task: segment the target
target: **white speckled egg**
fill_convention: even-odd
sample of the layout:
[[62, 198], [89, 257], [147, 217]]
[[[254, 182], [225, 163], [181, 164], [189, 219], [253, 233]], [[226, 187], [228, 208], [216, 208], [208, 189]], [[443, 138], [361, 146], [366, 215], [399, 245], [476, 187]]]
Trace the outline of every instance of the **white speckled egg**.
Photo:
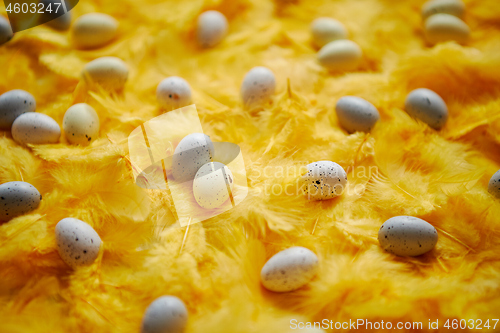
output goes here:
[[428, 42], [434, 44], [450, 41], [455, 41], [462, 44], [468, 41], [470, 33], [470, 29], [467, 24], [457, 17], [449, 14], [436, 14], [430, 16], [425, 22], [425, 35]]
[[326, 17], [322, 17], [314, 20], [311, 25], [312, 39], [314, 44], [318, 47], [322, 47], [328, 43], [335, 40], [344, 39], [348, 39], [348, 34], [346, 29], [342, 23], [334, 19]]
[[21, 144], [43, 144], [58, 143], [61, 134], [61, 130], [59, 124], [54, 119], [47, 115], [34, 112], [27, 112], [17, 117], [12, 126], [11, 131], [14, 140]]
[[261, 271], [261, 282], [266, 289], [276, 292], [287, 292], [296, 290], [308, 283], [317, 274], [318, 268], [318, 259], [315, 253], [308, 249], [303, 247], [295, 246], [279, 252], [269, 259], [263, 267]]
[[251, 105], [262, 104], [271, 98], [275, 91], [276, 85], [276, 80], [273, 72], [266, 67], [258, 66], [251, 69], [244, 77], [241, 87], [241, 93], [244, 104], [249, 106]]
[[442, 13], [452, 15], [461, 18], [465, 11], [465, 4], [460, 0], [432, 0], [425, 3], [422, 7], [422, 17], [425, 19], [432, 15]]
[[83, 103], [72, 105], [65, 113], [63, 120], [63, 130], [68, 141], [73, 144], [87, 145], [98, 137], [100, 125], [99, 118], [95, 110], [90, 105]]
[[187, 81], [180, 77], [175, 76], [171, 76], [161, 81], [158, 86], [156, 92], [157, 100], [161, 107], [169, 110], [173, 110], [185, 106], [190, 105], [192, 100], [191, 97], [191, 90], [190, 86]]
[[217, 11], [213, 10], [209, 10], [199, 15], [198, 19], [197, 28], [197, 35], [198, 43], [203, 47], [212, 47], [220, 43], [227, 33], [228, 29], [228, 23], [226, 17], [221, 13]]
[[9, 182], [0, 185], [0, 221], [7, 221], [13, 218], [27, 213], [35, 209], [39, 206], [42, 197], [38, 190], [32, 185], [28, 183], [20, 181], [15, 181]]
[[172, 174], [177, 182], [183, 182], [193, 180], [198, 170], [205, 164], [211, 162], [214, 155], [214, 146], [210, 138], [206, 135], [202, 133], [192, 133], [183, 138], [176, 147], [172, 159]]
[[498, 170], [490, 179], [488, 186], [488, 191], [497, 198], [500, 198], [500, 170]]
[[405, 105], [405, 110], [409, 115], [426, 123], [431, 127], [437, 130], [441, 129], [446, 123], [448, 116], [448, 110], [445, 101], [437, 94], [433, 91], [425, 88], [419, 88], [410, 92], [406, 98]]
[[119, 23], [116, 19], [106, 14], [100, 13], [91, 13], [80, 16], [74, 23], [72, 29], [72, 33], [74, 44], [79, 48], [95, 48], [103, 46], [108, 43], [116, 37]]
[[340, 98], [336, 104], [336, 113], [340, 125], [350, 133], [358, 131], [365, 132], [369, 132], [380, 118], [378, 110], [369, 102], [359, 97], [351, 96], [345, 96]]
[[397, 216], [389, 219], [383, 224], [379, 230], [378, 237], [379, 242], [382, 248], [389, 252], [398, 256], [417, 256], [425, 253], [433, 249], [437, 242], [438, 236], [436, 229], [429, 223], [421, 219], [410, 216]]
[[307, 165], [308, 172], [301, 178], [305, 191], [309, 200], [327, 200], [338, 196], [342, 194], [347, 183], [347, 175], [343, 168], [337, 163], [330, 161], [318, 161]]
[[13, 123], [16, 118], [20, 115], [27, 112], [34, 112], [36, 108], [36, 102], [33, 96], [29, 93], [23, 90], [15, 89], [16, 90], [11, 90], [1, 95], [0, 96], [0, 130], [10, 130]]
[[65, 263], [74, 268], [78, 266], [88, 265], [94, 262], [98, 255], [101, 243], [101, 239], [95, 230], [88, 224], [76, 218], [65, 218], [58, 222], [55, 229], [55, 233], [58, 251], [61, 257]]
[[318, 60], [320, 64], [329, 70], [334, 71], [348, 71], [356, 69], [359, 65], [362, 58], [362, 50], [355, 42], [343, 39], [330, 42], [321, 48], [318, 53]]
[[4, 44], [12, 39], [13, 35], [14, 35], [12, 29], [8, 20], [7, 19], [0, 15], [0, 45]]
[[201, 167], [196, 174], [193, 183], [193, 194], [198, 204], [202, 207], [208, 209], [217, 208], [227, 201], [230, 197], [230, 193], [233, 188], [234, 179], [232, 173], [229, 168], [222, 163], [218, 162], [209, 162]]
[[82, 72], [82, 76], [87, 83], [100, 85], [102, 87], [107, 90], [119, 90], [123, 88], [128, 78], [128, 67], [122, 60], [116, 57], [100, 57], [86, 64]]
[[182, 300], [174, 296], [162, 296], [153, 301], [145, 311], [142, 323], [141, 333], [180, 333], [184, 332], [188, 318], [188, 312], [186, 307]]

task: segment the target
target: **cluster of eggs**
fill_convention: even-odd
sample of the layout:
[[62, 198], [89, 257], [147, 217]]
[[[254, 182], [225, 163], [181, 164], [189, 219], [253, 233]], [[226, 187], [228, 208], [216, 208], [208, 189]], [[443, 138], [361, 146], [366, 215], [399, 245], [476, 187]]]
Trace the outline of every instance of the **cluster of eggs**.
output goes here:
[[435, 44], [448, 41], [455, 41], [459, 43], [465, 43], [469, 39], [470, 29], [466, 23], [461, 18], [463, 17], [465, 10], [465, 4], [460, 0], [431, 0], [422, 5], [422, 17], [425, 21], [424, 26], [425, 37], [430, 44]]

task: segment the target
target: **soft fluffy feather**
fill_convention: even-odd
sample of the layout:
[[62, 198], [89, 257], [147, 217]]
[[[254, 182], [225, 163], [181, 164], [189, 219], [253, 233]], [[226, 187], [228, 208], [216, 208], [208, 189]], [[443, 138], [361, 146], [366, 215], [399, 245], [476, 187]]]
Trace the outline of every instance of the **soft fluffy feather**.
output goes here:
[[[0, 93], [17, 88], [31, 92], [37, 100], [37, 111], [48, 114], [61, 124], [65, 110], [73, 103], [87, 102], [97, 110], [102, 124], [100, 138], [85, 148], [69, 146], [63, 137], [60, 144], [20, 147], [6, 131], [0, 139], [0, 183], [23, 179], [38, 188], [44, 197], [38, 210], [0, 225], [0, 332], [138, 332], [144, 310], [153, 299], [166, 293], [183, 298], [190, 312], [188, 332], [291, 332], [290, 320], [306, 321], [363, 319], [393, 321], [423, 321], [452, 318], [485, 319], [498, 318], [500, 277], [500, 204], [487, 193], [488, 178], [500, 167], [500, 51], [499, 6], [495, 0], [467, 0], [466, 20], [473, 32], [467, 47], [448, 42], [431, 48], [424, 42], [419, 9], [423, 1], [358, 0], [354, 1], [293, 0], [119, 1], [84, 0], [73, 9], [74, 18], [92, 11], [108, 13], [120, 21], [119, 39], [101, 49], [86, 51], [72, 49], [70, 34], [39, 27], [17, 34], [12, 41], [0, 48]], [[165, 192], [141, 189], [134, 184], [126, 137], [140, 124], [160, 114], [155, 98], [156, 84], [169, 75], [179, 75], [189, 81], [204, 130], [213, 140], [239, 143], [245, 159], [249, 192], [245, 201], [233, 209], [207, 221], [182, 228], [175, 223], [173, 202]], [[342, 75], [329, 74], [315, 62], [316, 49], [310, 44], [309, 25], [314, 18], [327, 15], [342, 21], [365, 54], [360, 70]], [[293, 293], [275, 294], [262, 289], [258, 275], [267, 258], [293, 244], [308, 247], [320, 257], [320, 273], [309, 285]], [[397, 258], [378, 247], [377, 230], [387, 218], [403, 214], [418, 216], [436, 226], [440, 239], [434, 251], [417, 258]], [[60, 219], [72, 216], [92, 224], [103, 240], [100, 256], [93, 266], [70, 270], [58, 256], [53, 231]], [[295, 185], [306, 164], [319, 160], [334, 160], [347, 170], [349, 183], [346, 193], [337, 199], [321, 202], [308, 202]], [[103, 55], [121, 57], [130, 67], [130, 77], [123, 92], [109, 95], [102, 91], [88, 91], [79, 74], [86, 62]], [[434, 90], [449, 103], [449, 123], [438, 133], [408, 116], [403, 109], [405, 95], [419, 86]], [[370, 134], [348, 134], [339, 127], [334, 110], [335, 102], [344, 95], [358, 95], [376, 105], [382, 119]], [[276, 73], [278, 91], [272, 103], [261, 109], [244, 110], [238, 89], [245, 72], [257, 65], [267, 66]], [[202, 50], [195, 44], [194, 31], [197, 14], [208, 9], [220, 9], [229, 19], [229, 36], [214, 49]], [[289, 185], [289, 194], [277, 191]]]

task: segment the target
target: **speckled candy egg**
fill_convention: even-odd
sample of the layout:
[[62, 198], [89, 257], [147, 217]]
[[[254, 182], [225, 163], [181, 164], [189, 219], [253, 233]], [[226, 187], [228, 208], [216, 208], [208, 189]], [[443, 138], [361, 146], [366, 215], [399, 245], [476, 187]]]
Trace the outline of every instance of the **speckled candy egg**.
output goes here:
[[74, 44], [79, 48], [94, 48], [103, 46], [107, 44], [116, 37], [118, 29], [118, 21], [109, 15], [101, 13], [91, 13], [80, 16], [74, 23], [72, 29], [72, 33]]
[[262, 104], [271, 98], [275, 91], [276, 85], [276, 80], [273, 72], [266, 67], [258, 66], [251, 69], [244, 77], [241, 87], [241, 93], [244, 104], [248, 106]]
[[276, 292], [287, 292], [295, 290], [305, 285], [317, 274], [318, 268], [318, 259], [315, 253], [308, 249], [303, 247], [295, 246], [279, 252], [269, 259], [263, 267], [261, 271], [261, 282], [266, 289]]
[[347, 175], [343, 168], [337, 163], [330, 161], [319, 161], [307, 165], [308, 172], [301, 177], [304, 187], [304, 189], [309, 200], [327, 200], [338, 196], [342, 194], [347, 183]]
[[12, 29], [8, 20], [2, 16], [0, 14], [0, 45], [4, 44], [10, 40], [11, 40], [14, 34], [13, 33]]
[[318, 53], [318, 60], [320, 64], [329, 70], [334, 71], [347, 71], [356, 69], [359, 65], [362, 58], [362, 50], [355, 42], [343, 39], [330, 42], [321, 48]]
[[488, 186], [488, 191], [497, 198], [500, 198], [500, 170], [498, 170], [490, 179]]
[[228, 29], [228, 23], [226, 17], [221, 13], [217, 11], [213, 10], [209, 10], [199, 15], [197, 25], [197, 39], [199, 44], [203, 47], [212, 47], [220, 43], [227, 33]]
[[72, 144], [87, 145], [98, 137], [100, 124], [99, 118], [96, 112], [90, 105], [83, 103], [72, 105], [65, 113], [63, 120], [63, 128], [67, 140]]
[[79, 266], [88, 265], [94, 262], [98, 255], [101, 243], [101, 239], [95, 230], [88, 224], [76, 218], [65, 218], [57, 223], [55, 230], [56, 241], [59, 254], [65, 263], [74, 268]]
[[0, 96], [0, 130], [10, 130], [13, 123], [16, 118], [20, 115], [27, 112], [34, 112], [36, 108], [36, 102], [33, 96], [29, 93], [23, 90], [15, 89], [16, 90], [11, 90], [1, 95]]
[[61, 130], [59, 124], [54, 119], [47, 115], [34, 112], [28, 112], [17, 117], [12, 126], [11, 131], [14, 140], [21, 144], [49, 144], [58, 142], [61, 134]]
[[184, 332], [188, 318], [188, 312], [186, 307], [182, 300], [174, 296], [162, 296], [153, 301], [145, 311], [142, 322], [141, 333], [180, 333]]
[[345, 96], [340, 98], [336, 104], [336, 113], [340, 125], [350, 133], [358, 131], [365, 132], [369, 132], [380, 118], [378, 110], [369, 102], [359, 97], [351, 96]]
[[379, 242], [382, 248], [389, 252], [398, 256], [417, 256], [425, 253], [433, 249], [437, 242], [438, 236], [436, 229], [429, 223], [421, 219], [410, 216], [397, 216], [389, 219], [383, 224], [379, 230], [378, 237]]
[[465, 11], [465, 4], [460, 0], [432, 0], [425, 3], [422, 7], [422, 17], [425, 19], [432, 15], [436, 14], [441, 13], [449, 14], [461, 18]]
[[82, 76], [87, 83], [92, 84], [97, 84], [106, 90], [115, 91], [123, 88], [128, 78], [128, 67], [122, 60], [116, 57], [100, 57], [86, 64], [82, 72]]
[[205, 164], [211, 162], [214, 155], [214, 146], [210, 138], [206, 135], [202, 133], [192, 133], [183, 138], [176, 147], [172, 159], [172, 174], [177, 182], [183, 182], [193, 180], [198, 170]]
[[175, 76], [171, 76], [161, 81], [157, 87], [156, 94], [158, 102], [162, 108], [169, 110], [173, 110], [191, 104], [191, 90], [190, 86], [187, 81], [182, 78]]
[[335, 40], [343, 39], [347, 39], [348, 34], [346, 29], [342, 23], [334, 19], [326, 17], [322, 17], [314, 20], [311, 25], [311, 30], [313, 43], [318, 47], [322, 47], [328, 43]]
[[455, 41], [458, 43], [464, 44], [468, 41], [470, 34], [470, 29], [467, 24], [458, 17], [448, 14], [437, 14], [429, 16], [425, 22], [425, 34], [427, 41], [431, 44], [436, 44], [449, 41]]
[[35, 209], [39, 206], [42, 197], [38, 190], [32, 185], [28, 183], [20, 181], [15, 181], [9, 182], [0, 185], [0, 221], [7, 221], [13, 218], [27, 213]]
[[405, 103], [405, 110], [409, 115], [426, 123], [431, 127], [437, 130], [441, 129], [446, 123], [448, 116], [448, 110], [445, 101], [437, 94], [433, 91], [425, 88], [419, 88], [410, 92], [407, 97]]
[[217, 208], [227, 201], [230, 197], [230, 193], [233, 188], [234, 179], [232, 173], [229, 168], [222, 163], [216, 162], [210, 162], [201, 167], [196, 174], [193, 183], [193, 194], [198, 204], [202, 207], [208, 209]]

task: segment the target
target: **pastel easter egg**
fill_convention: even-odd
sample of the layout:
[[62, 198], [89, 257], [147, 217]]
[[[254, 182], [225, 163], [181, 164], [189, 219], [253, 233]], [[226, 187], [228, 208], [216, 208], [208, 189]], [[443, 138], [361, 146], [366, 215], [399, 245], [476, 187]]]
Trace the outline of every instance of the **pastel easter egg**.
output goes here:
[[500, 198], [500, 170], [498, 170], [490, 179], [488, 186], [488, 191], [497, 198]]
[[421, 219], [410, 216], [397, 216], [389, 219], [380, 227], [378, 234], [378, 239], [381, 247], [387, 251], [398, 256], [419, 256], [433, 249], [438, 240], [438, 235], [436, 229], [429, 223]]
[[353, 96], [345, 96], [340, 98], [336, 104], [336, 113], [340, 125], [350, 133], [359, 131], [362, 132], [369, 132], [380, 118], [379, 112], [373, 104], [359, 97]]
[[422, 17], [425, 19], [432, 15], [442, 13], [452, 15], [461, 18], [465, 11], [465, 4], [460, 0], [430, 0], [423, 5], [421, 11]]
[[89, 144], [98, 137], [100, 125], [99, 117], [94, 109], [89, 105], [85, 103], [81, 103], [71, 106], [65, 113], [63, 120], [63, 129], [67, 140], [72, 144], [88, 145]]
[[116, 57], [100, 57], [86, 64], [82, 72], [82, 76], [87, 83], [91, 85], [95, 84], [100, 86], [106, 90], [114, 91], [121, 90], [124, 86], [128, 78], [128, 73], [129, 73], [127, 65], [120, 59]]
[[362, 57], [362, 49], [354, 42], [349, 40], [343, 39], [341, 40], [337, 40], [330, 42], [322, 47], [319, 51], [317, 55], [319, 63], [330, 71], [348, 71], [356, 69], [360, 64]]
[[318, 47], [322, 47], [328, 43], [335, 40], [344, 39], [348, 39], [348, 34], [346, 29], [344, 25], [340, 22], [334, 19], [326, 17], [322, 17], [314, 20], [311, 25], [311, 30], [313, 43]]
[[27, 112], [17, 117], [12, 126], [11, 131], [14, 140], [20, 144], [50, 144], [59, 142], [61, 131], [59, 124], [54, 119], [47, 115], [34, 112]]
[[101, 13], [91, 13], [80, 16], [74, 23], [72, 29], [72, 35], [74, 43], [78, 48], [95, 48], [103, 46], [109, 43], [116, 37], [118, 29], [118, 21], [109, 15]]
[[193, 180], [196, 174], [201, 167], [207, 163], [211, 162], [214, 155], [214, 146], [210, 138], [206, 135], [202, 133], [193, 133], [184, 137], [175, 148], [172, 158], [172, 171], [175, 181], [182, 182]]
[[470, 34], [470, 29], [467, 24], [457, 17], [449, 14], [437, 14], [429, 16], [425, 22], [425, 34], [427, 41], [431, 44], [436, 44], [449, 41], [455, 41], [458, 43], [464, 44], [468, 41]]
[[233, 188], [234, 178], [229, 168], [222, 163], [216, 162], [209, 162], [201, 167], [196, 174], [193, 183], [193, 194], [197, 203], [202, 207], [208, 209], [216, 208], [220, 206], [230, 198], [230, 194]]
[[93, 263], [98, 256], [101, 240], [96, 231], [88, 224], [76, 218], [64, 218], [57, 223], [55, 230], [56, 241], [59, 254], [65, 263], [74, 268], [80, 266], [89, 265]]
[[228, 23], [226, 17], [221, 13], [217, 11], [213, 10], [209, 10], [199, 15], [197, 25], [197, 39], [200, 46], [205, 47], [212, 47], [220, 43], [227, 33], [228, 29]]
[[145, 311], [142, 322], [141, 333], [183, 333], [186, 327], [188, 318], [188, 312], [186, 307], [182, 300], [174, 296], [161, 296], [152, 302]]
[[300, 246], [295, 246], [279, 252], [269, 259], [263, 267], [261, 271], [261, 282], [266, 289], [276, 292], [289, 292], [300, 288], [310, 282], [317, 273], [319, 264], [318, 259], [315, 253], [308, 249]]
[[266, 67], [258, 66], [251, 69], [244, 77], [241, 87], [241, 94], [244, 104], [248, 106], [262, 104], [269, 100], [275, 92], [276, 86], [276, 80], [273, 72]]
[[2, 45], [6, 43], [11, 40], [14, 34], [12, 30], [11, 26], [8, 20], [2, 16], [0, 14], [0, 45]]
[[36, 108], [36, 102], [34, 97], [29, 93], [23, 90], [15, 89], [16, 90], [11, 90], [1, 95], [0, 96], [0, 130], [10, 130], [13, 123], [16, 118], [20, 115], [27, 112], [34, 112]]
[[161, 81], [158, 86], [156, 92], [157, 100], [161, 107], [168, 110], [173, 110], [185, 106], [192, 104], [191, 93], [191, 88], [188, 82], [182, 78], [175, 76], [171, 76]]
[[439, 130], [444, 126], [448, 118], [448, 110], [445, 101], [437, 94], [433, 91], [425, 88], [419, 88], [410, 92], [406, 98], [405, 103], [405, 109], [408, 114], [413, 117], [419, 119], [427, 124], [434, 129]]
[[39, 205], [42, 197], [38, 190], [32, 185], [28, 183], [20, 181], [15, 181], [9, 182], [0, 185], [0, 221], [7, 221], [13, 218], [27, 213], [36, 209]]
[[342, 194], [347, 184], [347, 175], [343, 168], [337, 163], [330, 161], [319, 161], [307, 165], [308, 172], [300, 178], [304, 187], [304, 190], [309, 200], [326, 200], [334, 198]]

